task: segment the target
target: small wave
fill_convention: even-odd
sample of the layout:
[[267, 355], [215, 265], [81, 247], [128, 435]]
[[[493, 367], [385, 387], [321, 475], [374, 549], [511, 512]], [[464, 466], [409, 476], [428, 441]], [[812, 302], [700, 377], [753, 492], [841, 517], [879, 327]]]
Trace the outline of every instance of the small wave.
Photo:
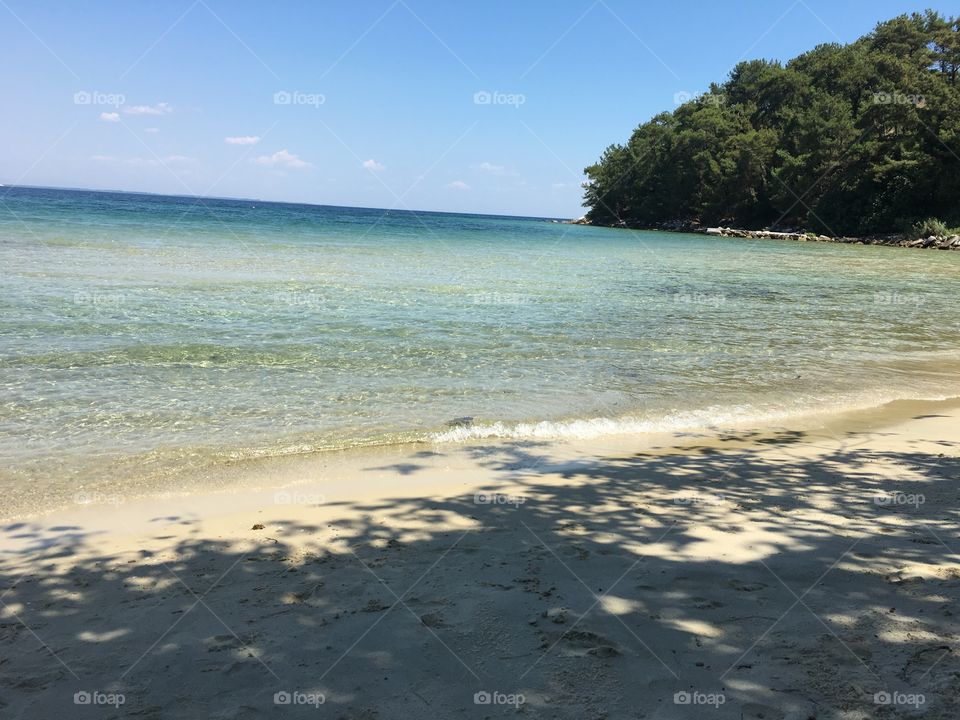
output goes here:
[[721, 414], [686, 414], [670, 415], [656, 419], [602, 417], [561, 421], [550, 421], [507, 423], [500, 421], [492, 423], [461, 426], [431, 434], [432, 442], [463, 442], [482, 439], [591, 439], [611, 435], [657, 433], [708, 427], [720, 424], [733, 424], [759, 418], [747, 412], [728, 412]]
[[623, 417], [618, 418], [602, 417], [513, 423], [501, 421], [463, 425], [432, 433], [429, 440], [436, 443], [461, 443], [476, 440], [502, 439], [511, 440], [585, 440], [614, 435], [629, 435], [715, 429], [719, 427], [742, 427], [746, 425], [765, 425], [774, 422], [870, 409], [900, 400], [942, 401], [956, 396], [952, 394], [927, 394], [922, 397], [907, 392], [880, 396], [837, 398], [835, 402], [827, 403], [789, 405], [773, 409], [764, 409], [756, 406], [710, 407], [701, 410], [668, 414], [653, 418]]

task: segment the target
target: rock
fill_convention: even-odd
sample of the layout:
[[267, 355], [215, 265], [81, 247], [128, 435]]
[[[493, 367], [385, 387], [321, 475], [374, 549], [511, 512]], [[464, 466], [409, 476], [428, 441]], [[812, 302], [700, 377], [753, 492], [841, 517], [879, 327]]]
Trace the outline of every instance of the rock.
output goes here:
[[712, 228], [706, 228], [706, 235], [718, 236], [722, 236], [724, 233], [723, 229], [718, 227]]

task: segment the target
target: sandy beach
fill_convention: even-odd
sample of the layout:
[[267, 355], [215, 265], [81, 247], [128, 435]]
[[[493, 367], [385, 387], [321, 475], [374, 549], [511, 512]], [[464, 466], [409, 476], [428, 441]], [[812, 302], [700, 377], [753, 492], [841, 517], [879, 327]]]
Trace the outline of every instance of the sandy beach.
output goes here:
[[99, 497], [69, 511], [4, 524], [2, 547], [0, 705], [4, 717], [258, 718], [294, 713], [332, 718], [498, 717], [589, 718], [956, 718], [960, 685], [956, 602], [960, 593], [960, 526], [957, 479], [960, 464], [960, 402], [899, 403], [874, 411], [774, 428], [571, 443], [526, 442], [402, 447], [315, 456], [248, 467], [260, 486], [138, 499]]

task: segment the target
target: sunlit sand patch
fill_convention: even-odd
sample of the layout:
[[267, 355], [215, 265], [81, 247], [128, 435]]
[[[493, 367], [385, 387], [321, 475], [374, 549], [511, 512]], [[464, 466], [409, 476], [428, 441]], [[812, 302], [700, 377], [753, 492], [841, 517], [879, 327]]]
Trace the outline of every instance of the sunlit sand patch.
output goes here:
[[601, 598], [601, 607], [608, 613], [614, 615], [627, 615], [634, 612], [642, 612], [646, 610], [644, 604], [636, 600], [609, 595], [607, 595]]
[[681, 618], [674, 618], [664, 617], [662, 621], [678, 630], [697, 636], [715, 638], [723, 635], [723, 630], [711, 624], [701, 620]]
[[690, 537], [694, 537], [695, 541], [685, 545], [677, 554], [680, 558], [688, 560], [716, 560], [732, 563], [749, 563], [772, 556], [786, 548], [799, 552], [812, 549], [812, 546], [799, 542], [785, 534], [773, 532], [760, 528], [751, 523], [738, 532], [725, 532], [712, 527], [700, 526], [688, 529], [685, 533]]
[[99, 643], [112, 641], [129, 634], [131, 630], [122, 628], [115, 630], [101, 633], [97, 633], [90, 631], [84, 631], [78, 634], [78, 637], [81, 641]]

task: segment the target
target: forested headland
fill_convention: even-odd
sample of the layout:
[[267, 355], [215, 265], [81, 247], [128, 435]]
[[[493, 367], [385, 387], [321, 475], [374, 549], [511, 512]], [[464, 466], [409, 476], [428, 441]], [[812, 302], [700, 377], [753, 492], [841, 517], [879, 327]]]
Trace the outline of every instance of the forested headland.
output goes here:
[[960, 20], [929, 11], [890, 19], [850, 45], [823, 44], [785, 63], [757, 59], [737, 64], [725, 82], [639, 125], [625, 144], [610, 145], [597, 163], [585, 169], [586, 221], [592, 224], [645, 228], [725, 226], [799, 230], [834, 235], [894, 233], [941, 234], [960, 224]]

